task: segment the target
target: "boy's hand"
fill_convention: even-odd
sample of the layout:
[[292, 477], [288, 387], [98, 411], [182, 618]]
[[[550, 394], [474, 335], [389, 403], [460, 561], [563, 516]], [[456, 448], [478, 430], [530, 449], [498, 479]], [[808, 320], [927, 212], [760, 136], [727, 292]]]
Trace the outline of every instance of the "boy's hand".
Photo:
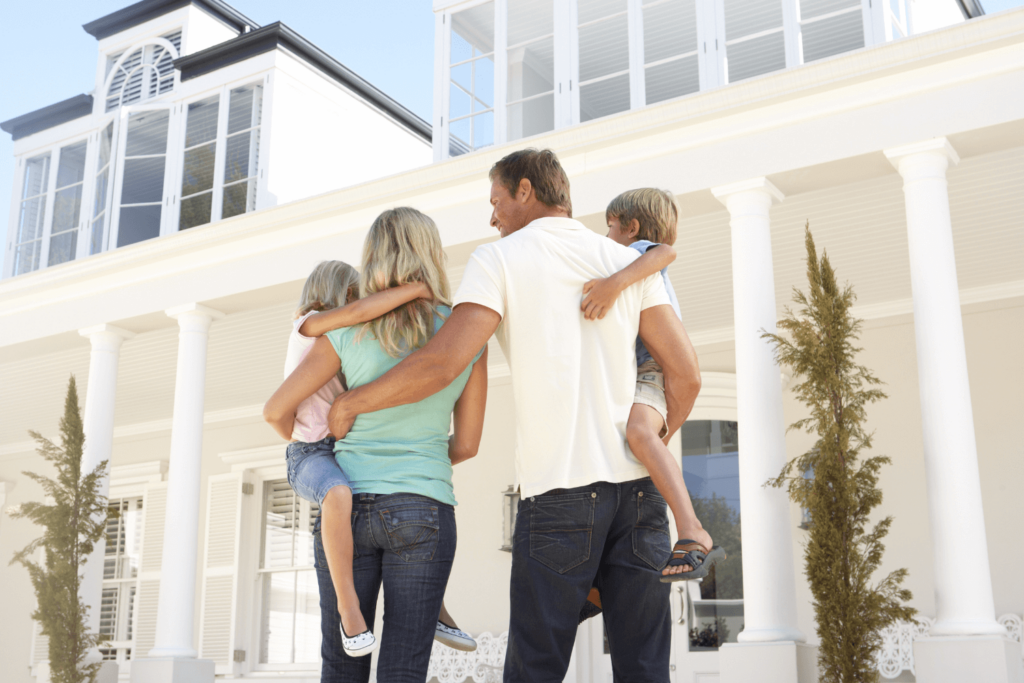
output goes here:
[[585, 319], [589, 320], [602, 319], [614, 304], [617, 298], [623, 291], [615, 275], [607, 278], [601, 278], [588, 281], [583, 288], [584, 297], [581, 306]]

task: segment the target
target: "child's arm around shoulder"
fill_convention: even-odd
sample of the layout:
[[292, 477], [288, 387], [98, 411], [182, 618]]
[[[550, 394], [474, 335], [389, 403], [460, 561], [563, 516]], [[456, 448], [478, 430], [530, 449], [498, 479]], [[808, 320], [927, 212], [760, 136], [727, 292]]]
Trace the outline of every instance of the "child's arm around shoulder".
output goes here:
[[591, 280], [585, 283], [583, 290], [584, 298], [581, 304], [581, 308], [587, 320], [602, 319], [623, 291], [634, 284], [664, 269], [676, 259], [676, 250], [669, 244], [659, 244], [650, 247], [647, 251], [629, 265], [610, 277]]
[[370, 321], [402, 305], [419, 298], [433, 298], [432, 294], [428, 286], [419, 282], [407, 284], [381, 291], [343, 306], [311, 315], [303, 323], [298, 333], [307, 337], [318, 337], [332, 330]]

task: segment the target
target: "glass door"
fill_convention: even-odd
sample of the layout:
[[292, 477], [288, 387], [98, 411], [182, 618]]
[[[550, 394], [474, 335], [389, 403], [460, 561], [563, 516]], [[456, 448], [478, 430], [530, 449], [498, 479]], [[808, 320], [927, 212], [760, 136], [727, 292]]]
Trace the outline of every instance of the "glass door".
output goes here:
[[110, 246], [121, 247], [157, 237], [161, 234], [172, 195], [174, 183], [168, 170], [168, 149], [174, 121], [170, 107], [124, 107], [122, 111], [118, 150], [122, 150], [115, 188], [110, 233]]

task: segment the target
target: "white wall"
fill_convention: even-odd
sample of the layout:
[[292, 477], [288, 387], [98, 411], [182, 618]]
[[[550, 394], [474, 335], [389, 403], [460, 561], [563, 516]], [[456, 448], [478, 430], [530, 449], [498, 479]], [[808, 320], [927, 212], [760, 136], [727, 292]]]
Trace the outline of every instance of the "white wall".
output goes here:
[[277, 69], [272, 76], [271, 127], [268, 132], [270, 149], [267, 166], [266, 189], [270, 196], [269, 206], [278, 205], [429, 164], [432, 160], [431, 144], [415, 135], [331, 80], [315, 72], [302, 62], [279, 51], [276, 58]]

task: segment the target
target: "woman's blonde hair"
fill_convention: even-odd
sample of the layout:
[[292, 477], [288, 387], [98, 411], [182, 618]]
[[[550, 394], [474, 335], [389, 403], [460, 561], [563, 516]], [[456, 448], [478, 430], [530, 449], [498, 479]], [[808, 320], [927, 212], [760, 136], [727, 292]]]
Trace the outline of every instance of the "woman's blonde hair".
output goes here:
[[344, 306], [357, 296], [359, 283], [359, 272], [349, 264], [339, 261], [323, 261], [316, 266], [308, 277], [303, 287], [299, 305], [294, 314], [295, 320], [312, 311], [323, 311]]
[[423, 346], [434, 335], [437, 306], [450, 306], [450, 286], [445, 268], [446, 257], [437, 228], [433, 220], [416, 209], [401, 207], [385, 211], [376, 218], [370, 229], [364, 245], [360, 290], [363, 297], [390, 288], [413, 282], [423, 282], [433, 292], [433, 301], [419, 298], [403, 305], [365, 324], [357, 337], [357, 342], [368, 330], [389, 356], [397, 358]]

